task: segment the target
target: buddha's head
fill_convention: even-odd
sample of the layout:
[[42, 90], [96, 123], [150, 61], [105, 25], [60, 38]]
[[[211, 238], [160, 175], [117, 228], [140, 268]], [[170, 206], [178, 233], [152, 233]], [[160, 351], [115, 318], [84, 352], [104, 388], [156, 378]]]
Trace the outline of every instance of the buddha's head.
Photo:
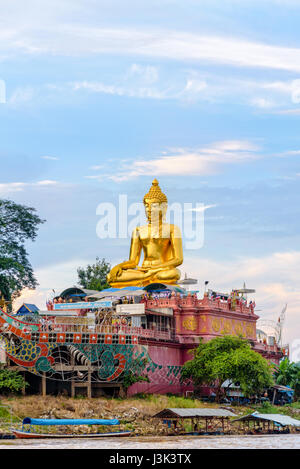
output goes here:
[[162, 220], [165, 218], [167, 209], [167, 198], [165, 194], [160, 189], [158, 181], [154, 179], [151, 187], [147, 194], [144, 197], [143, 201], [145, 208], [146, 215], [149, 222], [152, 222]]

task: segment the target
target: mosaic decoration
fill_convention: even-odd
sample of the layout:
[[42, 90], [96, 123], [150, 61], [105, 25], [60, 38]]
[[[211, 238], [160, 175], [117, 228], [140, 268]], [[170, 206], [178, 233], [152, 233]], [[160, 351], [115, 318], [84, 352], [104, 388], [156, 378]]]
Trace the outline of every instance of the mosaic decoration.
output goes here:
[[[147, 346], [139, 345], [137, 336], [126, 334], [106, 334], [71, 332], [48, 332], [41, 330], [40, 325], [22, 322], [6, 314], [0, 315], [1, 338], [8, 358], [16, 364], [37, 375], [44, 376], [48, 379], [67, 381], [84, 382], [90, 373], [91, 382], [121, 382], [125, 373], [130, 371], [137, 375], [146, 375], [152, 383], [167, 384], [179, 383], [181, 366], [165, 366], [157, 364], [150, 357]], [[74, 365], [77, 365], [77, 370], [74, 370]]]
[[182, 324], [183, 328], [189, 331], [196, 331], [197, 327], [197, 321], [195, 317], [194, 316], [190, 316], [183, 319]]
[[218, 334], [229, 335], [236, 335], [249, 338], [256, 339], [256, 329], [254, 324], [244, 321], [229, 319], [217, 317], [214, 317], [211, 322], [212, 331]]

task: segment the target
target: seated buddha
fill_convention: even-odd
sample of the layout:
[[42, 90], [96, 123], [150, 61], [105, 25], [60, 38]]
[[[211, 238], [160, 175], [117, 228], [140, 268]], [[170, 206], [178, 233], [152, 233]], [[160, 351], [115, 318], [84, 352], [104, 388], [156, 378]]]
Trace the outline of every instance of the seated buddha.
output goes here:
[[[164, 222], [167, 209], [167, 196], [162, 192], [156, 179], [155, 178], [149, 191], [144, 197], [143, 201], [148, 222], [146, 225], [136, 227], [132, 234], [129, 260], [121, 263], [113, 267], [107, 277], [107, 281], [112, 287], [121, 288], [128, 286], [144, 286], [155, 283], [175, 284], [180, 278], [180, 272], [177, 268], [183, 261], [182, 239], [180, 229], [175, 225]], [[141, 257], [143, 251], [143, 261], [141, 267], [139, 264]]]

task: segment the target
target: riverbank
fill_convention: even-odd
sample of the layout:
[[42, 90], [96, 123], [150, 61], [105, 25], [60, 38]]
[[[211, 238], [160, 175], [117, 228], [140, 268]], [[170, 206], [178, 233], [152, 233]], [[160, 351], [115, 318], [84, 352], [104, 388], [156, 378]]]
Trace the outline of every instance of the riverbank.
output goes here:
[[[132, 430], [132, 435], [147, 436], [167, 435], [167, 426], [161, 421], [152, 417], [165, 408], [208, 408], [219, 407], [226, 408], [232, 412], [238, 417], [256, 411], [267, 413], [279, 413], [300, 419], [300, 402], [281, 407], [265, 406], [230, 406], [207, 403], [192, 399], [175, 396], [155, 395], [137, 396], [125, 399], [103, 398], [94, 398], [90, 399], [83, 397], [72, 398], [64, 396], [49, 396], [45, 397], [34, 395], [31, 396], [0, 397], [0, 406], [8, 406], [8, 408], [0, 407], [0, 419], [10, 424], [11, 414], [13, 423], [21, 423], [24, 417], [43, 418], [116, 418], [120, 420], [122, 430]], [[240, 435], [244, 433], [238, 424], [233, 424], [225, 430], [233, 435]], [[211, 431], [217, 431], [220, 424], [217, 420], [212, 422]], [[186, 423], [186, 431], [191, 431]], [[78, 430], [86, 432], [87, 428]]]
[[[84, 449], [103, 450], [103, 455], [101, 461], [105, 463], [111, 455], [115, 455], [117, 451], [122, 454], [123, 449], [133, 455], [143, 450], [157, 452], [161, 449], [170, 451], [170, 453], [175, 453], [191, 450], [197, 450], [212, 449], [216, 450], [253, 449], [265, 450], [274, 449], [278, 450], [295, 449], [300, 449], [300, 441], [299, 434], [282, 434], [280, 435], [274, 435], [246, 436], [242, 435], [208, 436], [180, 436], [168, 437], [164, 436], [154, 437], [149, 436], [145, 437], [123, 438], [78, 439], [24, 440], [0, 440], [0, 450], [6, 449], [11, 450], [23, 449], [38, 450], [44, 449], [48, 450], [59, 449], [67, 450]], [[14, 461], [18, 454], [14, 452]], [[197, 452], [194, 457], [199, 458]], [[70, 454], [68, 451], [68, 458]]]

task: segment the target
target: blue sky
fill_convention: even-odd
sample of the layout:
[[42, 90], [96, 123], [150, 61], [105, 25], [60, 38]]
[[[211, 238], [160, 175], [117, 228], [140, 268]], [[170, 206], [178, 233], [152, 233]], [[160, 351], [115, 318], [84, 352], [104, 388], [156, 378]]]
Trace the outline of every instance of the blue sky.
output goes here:
[[1, 172], [0, 196], [35, 207], [47, 223], [41, 227], [37, 241], [27, 248], [40, 285], [36, 292], [26, 292], [22, 299], [29, 298], [42, 305], [49, 289], [59, 290], [76, 282], [76, 267], [94, 261], [97, 255], [115, 263], [128, 257], [129, 240], [100, 240], [96, 235], [96, 208], [100, 202], [117, 203], [119, 194], [127, 194], [129, 202], [140, 202], [150, 185], [153, 177], [157, 177], [170, 202], [199, 202], [208, 207], [205, 211], [205, 241], [201, 250], [185, 250], [185, 262], [182, 271], [198, 278], [200, 292], [206, 279], [214, 288], [226, 290], [243, 284], [256, 289], [256, 301], [262, 317], [276, 320], [284, 304], [288, 303], [285, 339], [295, 344], [299, 338], [300, 216], [299, 184], [300, 178], [300, 35], [299, 31], [300, 5], [298, 1], [261, 0], [219, 1], [176, 0], [128, 1], [62, 0], [42, 1], [0, 0], [0, 78], [6, 86], [5, 102], [0, 103], [0, 150]]

